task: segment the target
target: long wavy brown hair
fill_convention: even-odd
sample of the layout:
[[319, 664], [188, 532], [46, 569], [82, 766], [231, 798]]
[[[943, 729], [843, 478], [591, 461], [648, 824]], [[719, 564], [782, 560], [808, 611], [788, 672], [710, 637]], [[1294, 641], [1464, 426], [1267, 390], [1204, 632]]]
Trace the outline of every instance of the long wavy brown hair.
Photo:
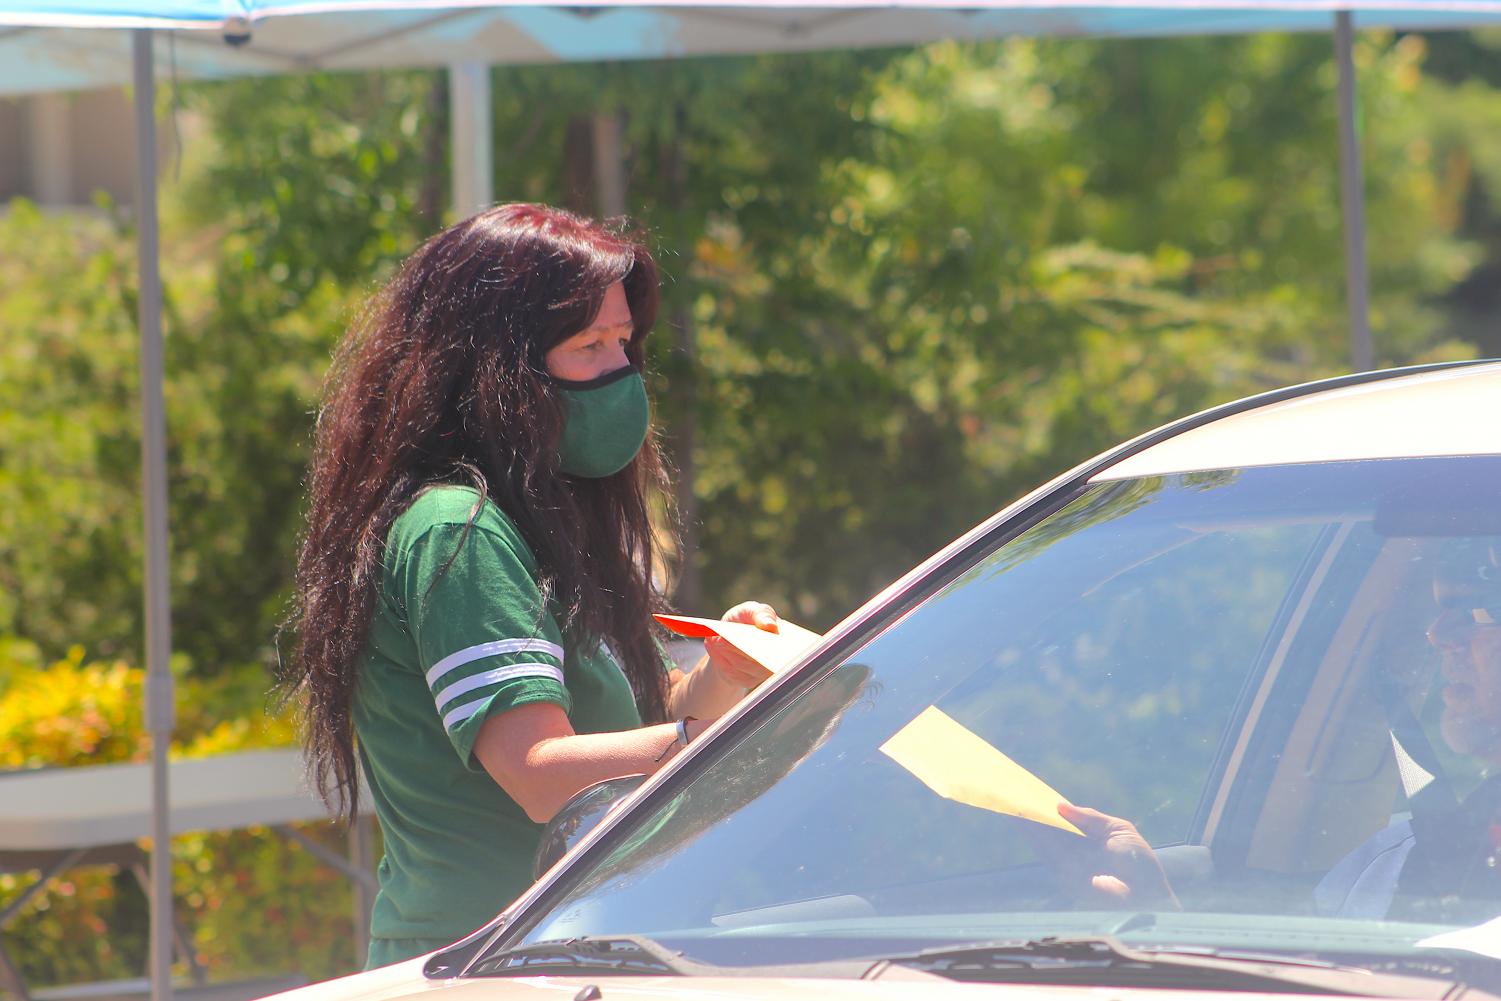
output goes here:
[[298, 561], [291, 626], [296, 641], [281, 678], [284, 693], [301, 700], [308, 765], [324, 802], [352, 817], [359, 811], [359, 779], [351, 708], [381, 575], [386, 536], [392, 523], [422, 489], [437, 484], [471, 485], [511, 518], [539, 561], [541, 589], [571, 643], [608, 642], [621, 660], [644, 720], [666, 718], [665, 682], [649, 616], [666, 605], [654, 582], [658, 555], [648, 514], [650, 493], [669, 498], [667, 474], [652, 435], [634, 461], [617, 474], [596, 480], [566, 476], [557, 468], [564, 409], [544, 367], [547, 350], [591, 324], [611, 284], [623, 283], [634, 327], [627, 355], [638, 368], [658, 307], [658, 273], [653, 259], [638, 238], [566, 212], [534, 204], [507, 204], [490, 209], [438, 233], [411, 255], [342, 340], [325, 386], [310, 469], [308, 522]]

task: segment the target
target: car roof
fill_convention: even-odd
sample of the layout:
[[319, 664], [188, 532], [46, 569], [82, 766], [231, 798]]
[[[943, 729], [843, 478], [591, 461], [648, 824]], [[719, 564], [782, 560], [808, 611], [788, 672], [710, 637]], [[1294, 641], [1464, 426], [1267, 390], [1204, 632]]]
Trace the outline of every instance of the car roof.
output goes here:
[[1312, 384], [1306, 393], [1257, 405], [1250, 400], [1246, 409], [1227, 408], [1225, 415], [1194, 426], [1126, 457], [1091, 477], [1091, 482], [1203, 470], [1332, 461], [1501, 453], [1501, 360], [1460, 366], [1394, 372], [1374, 380], [1322, 388]]

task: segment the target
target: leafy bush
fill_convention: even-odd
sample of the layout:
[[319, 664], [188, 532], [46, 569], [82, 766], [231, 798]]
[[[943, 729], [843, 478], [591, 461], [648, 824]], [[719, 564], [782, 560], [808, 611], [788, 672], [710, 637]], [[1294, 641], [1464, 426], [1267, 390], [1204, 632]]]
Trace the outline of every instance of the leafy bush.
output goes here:
[[[0, 212], [0, 465], [0, 634], [23, 636], [54, 656], [76, 642], [104, 657], [131, 656], [142, 647], [141, 587], [142, 535], [135, 249], [126, 221], [105, 214], [45, 213], [19, 199]], [[242, 315], [251, 303], [228, 288], [212, 251], [227, 237], [213, 228], [184, 229], [168, 197], [163, 220], [164, 323], [174, 650], [189, 654], [200, 675], [271, 657], [270, 640], [288, 594], [313, 400], [350, 293], [320, 285], [293, 316]]]

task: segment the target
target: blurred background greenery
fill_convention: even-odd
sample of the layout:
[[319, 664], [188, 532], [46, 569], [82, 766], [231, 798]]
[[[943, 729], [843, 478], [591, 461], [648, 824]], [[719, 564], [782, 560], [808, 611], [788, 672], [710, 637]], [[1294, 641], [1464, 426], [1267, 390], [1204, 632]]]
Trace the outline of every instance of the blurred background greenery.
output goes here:
[[[1325, 35], [1144, 41], [1019, 41], [857, 53], [493, 70], [497, 198], [545, 200], [595, 213], [589, 121], [618, 113], [625, 129], [627, 202], [663, 263], [665, 303], [651, 349], [658, 420], [680, 473], [676, 502], [689, 525], [673, 587], [680, 608], [707, 615], [752, 596], [815, 628], [825, 629], [931, 551], [1031, 486], [1118, 440], [1185, 413], [1263, 389], [1347, 369], [1332, 48]], [[203, 754], [291, 741], [291, 724], [269, 713], [266, 692], [297, 541], [308, 440], [322, 376], [336, 337], [397, 260], [448, 220], [447, 81], [435, 71], [184, 84], [163, 99], [185, 142], [163, 193], [174, 648], [182, 687], [181, 754]], [[57, 215], [17, 200], [0, 217], [0, 726], [0, 768], [140, 759], [141, 538], [132, 221], [119, 207]], [[1501, 33], [1363, 34], [1358, 43], [1377, 357], [1384, 364], [1501, 354]], [[225, 977], [296, 968], [313, 978], [350, 971], [348, 900], [343, 881], [261, 831], [180, 840], [178, 893], [210, 972]], [[122, 875], [98, 872], [42, 897], [5, 934], [33, 984], [137, 975], [144, 964], [144, 904]], [[0, 902], [26, 886], [26, 877], [0, 877]]]

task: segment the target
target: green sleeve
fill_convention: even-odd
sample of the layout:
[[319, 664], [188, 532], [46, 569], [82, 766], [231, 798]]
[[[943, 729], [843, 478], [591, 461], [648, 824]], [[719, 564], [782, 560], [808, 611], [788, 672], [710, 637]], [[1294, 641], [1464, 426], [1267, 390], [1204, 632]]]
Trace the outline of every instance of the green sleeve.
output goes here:
[[572, 710], [564, 679], [565, 653], [559, 627], [545, 608], [541, 593], [515, 540], [480, 523], [472, 525], [440, 523], [426, 527], [395, 554], [391, 577], [393, 597], [402, 605], [436, 711], [455, 751], [468, 768], [480, 768], [472, 758], [473, 743], [482, 724], [488, 717], [528, 703], [548, 702]]

